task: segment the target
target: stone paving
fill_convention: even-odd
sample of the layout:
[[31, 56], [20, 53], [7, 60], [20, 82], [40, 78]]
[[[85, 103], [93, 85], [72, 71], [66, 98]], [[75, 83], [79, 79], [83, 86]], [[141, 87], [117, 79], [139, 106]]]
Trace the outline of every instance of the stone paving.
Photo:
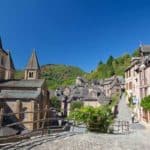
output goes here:
[[34, 138], [30, 140], [24, 141], [20, 143], [8, 146], [9, 147], [4, 148], [4, 150], [10, 149], [11, 150], [63, 150], [150, 150], [150, 141], [149, 143], [150, 135], [150, 129], [147, 129], [142, 125], [138, 123], [131, 124], [131, 113], [125, 102], [125, 100], [124, 95], [123, 95], [118, 106], [119, 110], [119, 113], [117, 119], [118, 120], [126, 121], [130, 121], [130, 132], [131, 133], [122, 135], [120, 134], [98, 134], [89, 132], [85, 132], [84, 128], [80, 129], [79, 130], [75, 128], [73, 132], [60, 133], [60, 135], [48, 135], [41, 137]]
[[118, 105], [118, 113], [119, 113], [117, 117], [117, 120], [126, 121], [132, 122], [131, 121], [131, 112], [127, 105], [125, 101], [125, 94], [123, 94]]
[[33, 150], [66, 150], [149, 150], [150, 148], [150, 144], [149, 140], [150, 136], [150, 131], [149, 133], [146, 131], [145, 130], [141, 132], [143, 133], [136, 132], [126, 135], [116, 135], [98, 134], [91, 133], [81, 134], [69, 137], [59, 140], [52, 141], [33, 148]]
[[[150, 135], [150, 129], [144, 129], [146, 128], [142, 125], [138, 123], [136, 123], [129, 125], [131, 126], [130, 131], [132, 131], [128, 134], [123, 135], [105, 134], [88, 133], [80, 134], [58, 140], [53, 141], [45, 143], [41, 145], [34, 148], [32, 149], [35, 150], [83, 150], [150, 150], [150, 141], [149, 143]], [[118, 115], [117, 120], [128, 121], [131, 123], [131, 113], [125, 102], [125, 100], [124, 95], [123, 95], [118, 106], [119, 110], [119, 114]]]

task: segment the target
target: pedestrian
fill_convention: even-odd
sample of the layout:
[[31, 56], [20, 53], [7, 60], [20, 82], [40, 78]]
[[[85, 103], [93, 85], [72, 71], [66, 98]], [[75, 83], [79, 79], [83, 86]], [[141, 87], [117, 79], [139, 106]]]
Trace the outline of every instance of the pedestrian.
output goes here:
[[134, 123], [135, 117], [135, 115], [133, 111], [131, 115], [132, 123]]
[[114, 112], [114, 117], [117, 117], [118, 113], [118, 105], [115, 105]]

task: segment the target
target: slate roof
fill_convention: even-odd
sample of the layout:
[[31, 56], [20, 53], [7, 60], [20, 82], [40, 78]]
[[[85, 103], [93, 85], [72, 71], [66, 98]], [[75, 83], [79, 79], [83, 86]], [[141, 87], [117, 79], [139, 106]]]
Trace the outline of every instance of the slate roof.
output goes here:
[[105, 85], [110, 84], [111, 84], [113, 80], [105, 80], [103, 84]]
[[32, 54], [27, 65], [26, 69], [32, 69], [39, 70], [40, 68], [40, 67], [37, 56], [35, 50], [32, 52]]
[[118, 79], [117, 79], [113, 81], [110, 87], [111, 88], [115, 87], [113, 86], [117, 86], [121, 87], [121, 84]]
[[140, 51], [147, 53], [150, 53], [150, 45], [143, 45], [140, 47]]
[[7, 55], [8, 54], [3, 48], [1, 37], [0, 38], [0, 50], [6, 54]]
[[74, 89], [72, 93], [72, 97], [80, 98], [81, 97], [86, 97], [88, 94], [88, 89], [87, 88], [79, 87], [75, 89]]
[[9, 51], [8, 54], [5, 66], [6, 69], [11, 69], [15, 70], [14, 64], [10, 53]]
[[146, 66], [150, 66], [150, 54], [148, 57], [147, 55], [144, 59], [144, 63]]
[[3, 54], [4, 52], [7, 56], [8, 54], [5, 50], [0, 48], [0, 52], [1, 50]]
[[5, 99], [3, 98], [12, 99], [35, 99], [40, 95], [40, 91], [36, 91], [26, 90], [2, 90], [0, 94], [0, 99]]
[[15, 80], [11, 81], [7, 80], [9, 81], [0, 82], [0, 87], [21, 87], [25, 88], [29, 87], [34, 88], [35, 87], [36, 88], [41, 87], [44, 83], [45, 80], [43, 79], [37, 79], [35, 80]]
[[[79, 99], [83, 101], [97, 101], [102, 104], [108, 104], [110, 100], [111, 99], [108, 99], [105, 95], [101, 90], [101, 89], [96, 86], [92, 86], [90, 87], [77, 87], [71, 91], [71, 93], [69, 97], [68, 98], [68, 102], [71, 102], [73, 100]], [[94, 91], [97, 96], [97, 93], [99, 93], [101, 94], [97, 97], [93, 97], [89, 91], [89, 89], [93, 89], [93, 93]]]
[[123, 76], [117, 76], [118, 79], [121, 84], [125, 84], [125, 80]]

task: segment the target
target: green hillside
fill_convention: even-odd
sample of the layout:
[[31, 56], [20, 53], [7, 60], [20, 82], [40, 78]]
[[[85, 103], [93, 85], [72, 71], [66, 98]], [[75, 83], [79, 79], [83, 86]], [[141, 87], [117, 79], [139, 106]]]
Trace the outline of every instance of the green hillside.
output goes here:
[[[56, 89], [58, 87], [63, 86], [70, 85], [74, 83], [77, 76], [82, 76], [86, 73], [84, 71], [77, 67], [64, 65], [59, 65], [50, 64], [42, 66], [41, 67], [41, 77], [46, 79], [48, 86], [51, 89]], [[16, 71], [15, 78], [18, 79], [22, 79], [24, 76], [24, 72], [19, 70], [20, 71]]]
[[48, 64], [50, 65], [45, 65], [41, 67], [42, 74], [42, 78], [45, 78], [47, 81], [47, 85], [48, 83], [49, 88], [54, 89], [58, 87], [63, 86], [70, 85], [74, 83], [77, 76], [82, 76], [86, 73], [84, 71], [77, 67], [64, 65], [58, 65]]
[[15, 79], [23, 79], [24, 77], [24, 71], [20, 70], [16, 70], [15, 75]]
[[126, 54], [123, 55], [119, 57], [115, 58], [112, 56], [110, 56], [106, 62], [107, 63], [103, 63], [101, 60], [99, 63], [96, 69], [97, 70], [92, 71], [91, 73], [87, 75], [87, 79], [91, 80], [94, 79], [101, 79], [108, 78], [114, 75], [124, 76], [124, 72], [126, 68], [130, 65], [131, 57], [134, 56], [134, 57], [139, 56], [139, 53], [138, 48], [132, 55]]

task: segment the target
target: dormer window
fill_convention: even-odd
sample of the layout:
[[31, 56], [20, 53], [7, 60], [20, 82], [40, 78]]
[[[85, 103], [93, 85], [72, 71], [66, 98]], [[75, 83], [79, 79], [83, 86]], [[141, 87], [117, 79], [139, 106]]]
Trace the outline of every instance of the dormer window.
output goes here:
[[29, 72], [29, 78], [33, 78], [33, 72]]

